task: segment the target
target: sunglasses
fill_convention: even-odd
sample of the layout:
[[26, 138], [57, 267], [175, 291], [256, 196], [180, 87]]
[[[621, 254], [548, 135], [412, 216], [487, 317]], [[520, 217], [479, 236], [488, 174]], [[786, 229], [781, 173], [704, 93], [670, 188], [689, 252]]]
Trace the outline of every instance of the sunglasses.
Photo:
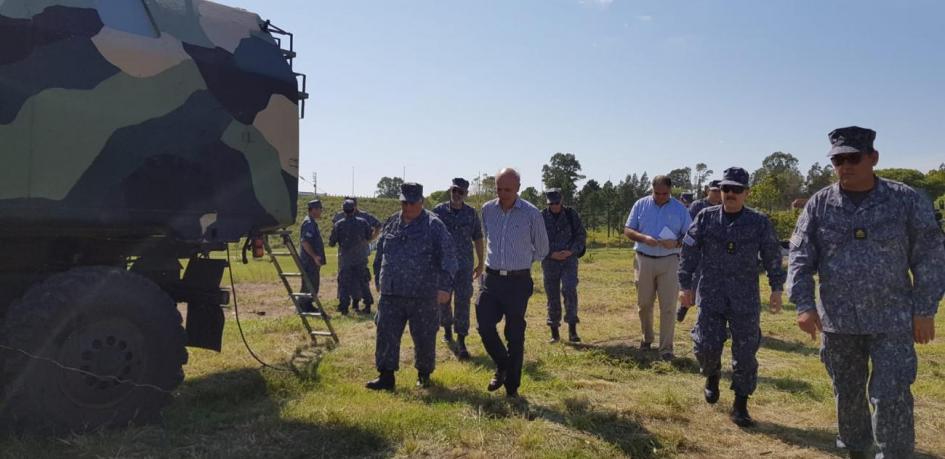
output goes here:
[[833, 155], [830, 159], [831, 163], [836, 167], [842, 166], [844, 164], [857, 165], [862, 161], [863, 157], [863, 153], [848, 153], [844, 154]]
[[740, 194], [744, 192], [746, 187], [731, 185], [722, 185], [720, 188], [723, 193], [729, 193]]

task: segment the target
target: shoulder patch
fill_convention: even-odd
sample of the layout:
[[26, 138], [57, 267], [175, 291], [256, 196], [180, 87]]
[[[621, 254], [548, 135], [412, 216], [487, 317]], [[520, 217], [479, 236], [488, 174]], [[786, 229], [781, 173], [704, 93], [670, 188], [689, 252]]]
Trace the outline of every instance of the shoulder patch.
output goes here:
[[795, 232], [790, 239], [790, 246], [793, 248], [799, 248], [801, 245], [803, 241], [803, 237], [799, 233]]

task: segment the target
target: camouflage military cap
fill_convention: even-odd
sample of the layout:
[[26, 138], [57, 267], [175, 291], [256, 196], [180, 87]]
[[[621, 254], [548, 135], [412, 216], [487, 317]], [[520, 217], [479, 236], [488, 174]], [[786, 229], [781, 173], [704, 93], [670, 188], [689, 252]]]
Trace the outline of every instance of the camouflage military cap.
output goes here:
[[561, 190], [558, 188], [550, 188], [545, 191], [546, 196], [546, 200], [547, 204], [555, 204], [560, 203], [562, 199]]
[[719, 182], [719, 186], [728, 185], [747, 187], [749, 186], [749, 174], [745, 169], [738, 167], [730, 167], [723, 172], [723, 179]]
[[469, 185], [468, 181], [462, 178], [454, 178], [450, 187], [450, 190], [455, 189], [459, 189], [463, 191], [468, 191]]
[[353, 212], [356, 206], [356, 202], [350, 199], [345, 199], [342, 206], [343, 211], [348, 212]]
[[314, 209], [321, 209], [323, 208], [322, 203], [319, 199], [315, 199], [308, 202], [307, 207], [309, 210]]
[[828, 135], [832, 147], [827, 156], [849, 153], [871, 153], [874, 151], [873, 144], [876, 136], [876, 132], [870, 129], [854, 126], [834, 129]]
[[414, 182], [408, 182], [402, 184], [400, 188], [400, 196], [399, 198], [401, 202], [415, 203], [423, 200], [423, 189], [422, 185]]
[[714, 180], [710, 181], [708, 186], [709, 190], [719, 190], [720, 188], [721, 181], [719, 180]]
[[685, 192], [680, 194], [681, 199], [687, 201], [691, 202], [694, 198], [694, 194], [691, 192]]
[[351, 196], [346, 196], [345, 195], [344, 200], [348, 200], [352, 201], [357, 207], [358, 200], [357, 197]]

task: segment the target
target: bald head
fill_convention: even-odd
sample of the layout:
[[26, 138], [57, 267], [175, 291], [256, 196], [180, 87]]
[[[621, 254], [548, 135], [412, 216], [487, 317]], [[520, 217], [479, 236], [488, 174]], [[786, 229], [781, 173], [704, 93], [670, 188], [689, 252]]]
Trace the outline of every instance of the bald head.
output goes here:
[[496, 191], [500, 204], [504, 208], [510, 208], [515, 202], [518, 197], [518, 193], [521, 181], [519, 173], [515, 170], [511, 168], [504, 168], [497, 173], [496, 178]]
[[516, 188], [520, 186], [521, 180], [520, 175], [515, 169], [511, 168], [504, 168], [496, 174], [496, 183], [497, 183], [504, 178], [508, 178], [513, 180]]

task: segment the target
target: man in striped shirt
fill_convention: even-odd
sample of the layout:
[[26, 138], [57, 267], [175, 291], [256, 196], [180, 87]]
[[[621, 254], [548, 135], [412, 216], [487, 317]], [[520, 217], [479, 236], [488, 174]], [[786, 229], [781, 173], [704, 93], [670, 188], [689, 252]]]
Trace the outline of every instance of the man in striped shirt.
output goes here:
[[[532, 263], [544, 259], [549, 251], [548, 237], [540, 211], [533, 205], [519, 198], [520, 176], [514, 169], [505, 168], [496, 175], [496, 189], [498, 198], [485, 203], [482, 208], [483, 229], [486, 241], [486, 271], [482, 278], [476, 309], [479, 333], [486, 350], [496, 365], [496, 373], [487, 388], [490, 392], [505, 386], [507, 396], [513, 398], [518, 396], [523, 359], [526, 322], [525, 315], [528, 301], [533, 292], [533, 283], [530, 272]], [[496, 324], [505, 317], [504, 334], [507, 340], [507, 348], [498, 335]]]

